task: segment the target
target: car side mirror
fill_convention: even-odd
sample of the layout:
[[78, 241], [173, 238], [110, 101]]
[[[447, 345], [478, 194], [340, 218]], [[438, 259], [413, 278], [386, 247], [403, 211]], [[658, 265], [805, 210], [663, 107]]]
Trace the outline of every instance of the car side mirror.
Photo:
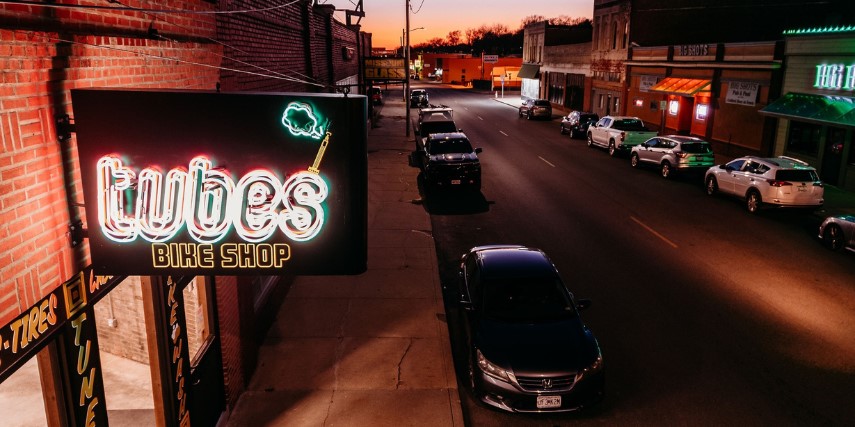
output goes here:
[[461, 129], [457, 129], [459, 130], [457, 131], [462, 133], [464, 131]]
[[588, 308], [592, 305], [592, 301], [589, 299], [578, 299], [576, 302], [576, 306], [577, 310], [584, 310]]
[[475, 147], [475, 152], [476, 154], [480, 154], [483, 150], [481, 147], [477, 147], [476, 149]]
[[727, 165], [723, 164], [719, 166], [719, 169], [732, 170], [734, 169], [727, 167]]

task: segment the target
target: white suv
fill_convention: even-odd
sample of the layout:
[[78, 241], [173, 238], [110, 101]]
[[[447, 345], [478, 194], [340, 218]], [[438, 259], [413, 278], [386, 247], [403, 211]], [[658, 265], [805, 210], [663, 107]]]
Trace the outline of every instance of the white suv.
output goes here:
[[803, 161], [788, 157], [765, 158], [745, 156], [725, 164], [709, 168], [705, 175], [705, 185], [707, 194], [711, 195], [720, 192], [744, 198], [746, 209], [751, 213], [756, 213], [762, 206], [804, 208], [818, 208], [824, 204], [824, 188], [815, 169]]

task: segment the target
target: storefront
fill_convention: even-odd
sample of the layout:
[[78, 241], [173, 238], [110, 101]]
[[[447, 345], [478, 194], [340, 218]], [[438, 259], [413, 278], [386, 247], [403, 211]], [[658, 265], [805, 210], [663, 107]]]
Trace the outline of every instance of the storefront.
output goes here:
[[541, 74], [540, 71], [540, 65], [531, 63], [523, 63], [517, 76], [522, 80], [521, 89], [521, 99], [537, 99], [541, 98], [540, 81]]
[[626, 114], [639, 117], [651, 128], [663, 134], [692, 135], [711, 141], [717, 154], [729, 158], [745, 155], [770, 155], [775, 123], [757, 112], [769, 103], [770, 94], [779, 93], [782, 56], [776, 48], [779, 42], [749, 43], [683, 45], [633, 48], [627, 67], [629, 79]]
[[793, 30], [785, 32], [785, 53], [787, 67], [785, 71], [782, 95], [760, 111], [764, 116], [779, 118], [775, 136], [774, 154], [791, 156], [805, 160], [818, 169], [821, 178], [825, 183], [849, 190], [855, 190], [855, 151], [852, 147], [855, 124], [855, 26], [824, 29]]

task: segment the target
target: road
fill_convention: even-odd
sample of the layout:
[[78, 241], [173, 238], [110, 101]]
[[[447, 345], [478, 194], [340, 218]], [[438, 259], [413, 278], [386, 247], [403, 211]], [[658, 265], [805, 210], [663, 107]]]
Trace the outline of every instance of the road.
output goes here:
[[424, 207], [431, 215], [455, 358], [462, 373], [460, 315], [455, 305], [458, 257], [469, 248], [480, 244], [507, 243], [539, 247], [549, 254], [576, 298], [591, 298], [593, 306], [581, 314], [600, 341], [606, 364], [606, 396], [602, 405], [588, 413], [538, 416], [501, 413], [477, 404], [461, 381], [461, 397], [468, 426], [649, 425], [855, 425], [855, 255], [828, 252], [815, 238], [819, 218], [809, 213], [777, 211], [750, 216], [736, 199], [706, 196], [699, 176], [665, 180], [653, 169], [634, 170], [626, 158], [610, 158], [606, 152], [558, 133], [558, 118], [543, 122], [519, 119], [515, 108], [493, 100], [489, 95], [427, 84], [433, 104], [445, 104], [455, 108], [455, 120], [476, 147], [482, 147], [483, 188], [480, 194], [447, 197], [425, 193]]

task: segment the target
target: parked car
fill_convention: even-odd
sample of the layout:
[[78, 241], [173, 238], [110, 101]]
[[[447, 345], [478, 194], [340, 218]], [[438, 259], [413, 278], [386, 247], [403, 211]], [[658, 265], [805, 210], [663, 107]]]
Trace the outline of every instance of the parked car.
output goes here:
[[701, 139], [687, 136], [671, 135], [651, 138], [641, 144], [632, 147], [630, 157], [630, 165], [636, 168], [646, 163], [658, 166], [662, 177], [668, 179], [676, 172], [699, 171], [704, 171], [715, 164], [714, 154], [710, 143]]
[[580, 135], [585, 136], [590, 125], [590, 124], [595, 123], [599, 120], [598, 114], [587, 112], [574, 111], [563, 117], [560, 127], [561, 134], [565, 134], [569, 133], [571, 138], [576, 138]]
[[825, 245], [827, 247], [832, 250], [839, 251], [845, 249], [855, 252], [855, 215], [840, 215], [836, 216], [830, 216], [824, 219], [819, 228], [819, 237]]
[[766, 158], [746, 156], [718, 166], [714, 166], [708, 169], [704, 179], [707, 194], [712, 195], [720, 192], [735, 196], [743, 199], [747, 210], [751, 213], [757, 213], [761, 207], [804, 208], [818, 208], [824, 204], [824, 187], [815, 168], [803, 161], [789, 157]]
[[453, 109], [449, 107], [431, 107], [419, 109], [418, 117], [413, 121], [413, 128], [416, 134], [415, 143], [415, 151], [419, 152], [423, 149], [425, 141], [429, 134], [438, 133], [442, 133], [463, 132], [457, 126], [453, 119]]
[[528, 99], [523, 101], [518, 110], [520, 118], [524, 116], [528, 119], [537, 118], [542, 118], [551, 119], [552, 115], [552, 107], [549, 101], [544, 99]]
[[428, 94], [426, 90], [422, 89], [414, 89], [410, 93], [409, 107], [425, 107], [429, 106]]
[[459, 271], [460, 304], [465, 317], [463, 324], [467, 346], [468, 384], [475, 398], [488, 405], [511, 412], [556, 412], [580, 410], [598, 404], [603, 399], [605, 374], [602, 353], [594, 334], [582, 321], [579, 311], [590, 306], [590, 300], [575, 300], [563, 282], [550, 259], [542, 250], [520, 246], [494, 245], [474, 247], [462, 256]]
[[587, 143], [589, 147], [596, 145], [607, 148], [610, 156], [616, 156], [622, 152], [629, 152], [633, 146], [640, 144], [648, 139], [657, 135], [657, 132], [649, 131], [642, 120], [636, 117], [624, 116], [604, 116], [597, 123], [593, 124], [588, 128], [587, 135]]
[[381, 88], [377, 87], [372, 87], [370, 88], [369, 89], [369, 96], [371, 100], [372, 103], [376, 105], [382, 104], [383, 100], [383, 96]]
[[432, 133], [425, 138], [423, 146], [419, 156], [419, 164], [422, 168], [425, 184], [431, 188], [464, 188], [479, 191], [481, 187], [481, 165], [477, 155], [483, 151], [480, 147], [473, 149], [469, 140], [463, 132], [450, 132], [448, 133]]

